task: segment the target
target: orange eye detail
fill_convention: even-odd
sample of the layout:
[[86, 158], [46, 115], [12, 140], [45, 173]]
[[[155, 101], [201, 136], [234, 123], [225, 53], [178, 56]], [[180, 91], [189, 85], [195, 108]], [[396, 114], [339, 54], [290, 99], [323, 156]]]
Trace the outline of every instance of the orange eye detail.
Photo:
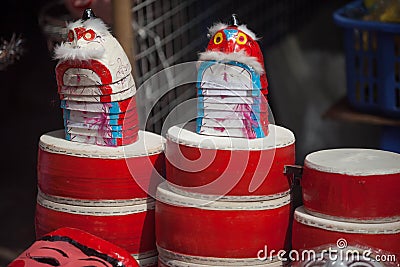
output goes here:
[[74, 39], [74, 33], [71, 29], [68, 33], [67, 40], [68, 38], [68, 42], [72, 42]]
[[96, 36], [95, 32], [92, 30], [88, 30], [83, 34], [83, 38], [87, 41], [92, 41]]
[[218, 32], [214, 37], [214, 44], [218, 45], [218, 44], [222, 43], [223, 39], [223, 34], [220, 32]]
[[236, 37], [236, 42], [241, 45], [245, 44], [247, 41], [247, 37], [244, 33], [240, 32], [239, 31], [237, 38]]

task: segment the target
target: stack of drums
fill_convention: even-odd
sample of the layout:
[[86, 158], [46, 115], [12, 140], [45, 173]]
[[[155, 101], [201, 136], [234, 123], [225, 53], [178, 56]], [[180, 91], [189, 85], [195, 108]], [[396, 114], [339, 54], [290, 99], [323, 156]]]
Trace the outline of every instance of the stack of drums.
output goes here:
[[75, 143], [65, 140], [63, 129], [45, 134], [40, 139], [38, 161], [38, 194], [36, 214], [36, 233], [38, 238], [61, 227], [77, 228], [98, 236], [126, 250], [135, 257], [142, 266], [157, 266], [157, 252], [155, 242], [154, 218], [155, 214], [155, 202], [147, 193], [163, 172], [165, 163], [163, 151], [164, 141], [161, 136], [147, 132], [139, 131], [139, 140], [133, 144], [121, 147], [103, 147], [95, 145]]
[[[360, 266], [377, 266], [381, 264], [385, 266], [397, 266], [400, 255], [400, 199], [398, 195], [400, 191], [400, 155], [395, 153], [368, 149], [335, 149], [315, 152], [307, 156], [305, 160], [302, 182], [304, 206], [297, 209], [294, 216], [293, 235], [293, 249], [298, 251], [311, 250], [315, 251], [316, 258], [311, 257], [302, 259], [304, 266], [319, 264], [330, 260], [344, 266], [356, 260]], [[344, 253], [340, 253], [334, 257], [328, 253], [320, 254], [329, 250]], [[353, 254], [357, 250], [361, 257], [357, 258], [347, 256], [348, 253]]]
[[293, 164], [295, 159], [294, 136], [289, 130], [270, 124], [268, 137], [250, 140], [246, 139], [198, 135], [195, 131], [195, 124], [189, 123], [185, 127], [175, 126], [168, 129], [166, 151], [166, 175], [168, 181], [158, 187], [156, 207], [156, 233], [159, 256], [159, 266], [279, 266], [283, 263], [278, 261], [277, 252], [286, 249], [289, 243], [288, 232], [290, 217], [290, 190], [288, 178], [284, 174], [284, 165]]

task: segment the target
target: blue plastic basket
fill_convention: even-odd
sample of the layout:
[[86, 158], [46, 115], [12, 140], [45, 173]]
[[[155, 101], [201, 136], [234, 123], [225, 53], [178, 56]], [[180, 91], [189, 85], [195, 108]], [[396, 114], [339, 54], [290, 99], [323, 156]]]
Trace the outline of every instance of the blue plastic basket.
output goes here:
[[347, 91], [347, 96], [350, 103], [355, 108], [366, 112], [383, 114], [392, 117], [400, 117], [400, 24], [365, 21], [346, 17], [346, 11], [362, 8], [362, 0], [352, 2], [340, 9], [334, 13], [334, 22], [344, 28], [344, 40], [346, 59]]

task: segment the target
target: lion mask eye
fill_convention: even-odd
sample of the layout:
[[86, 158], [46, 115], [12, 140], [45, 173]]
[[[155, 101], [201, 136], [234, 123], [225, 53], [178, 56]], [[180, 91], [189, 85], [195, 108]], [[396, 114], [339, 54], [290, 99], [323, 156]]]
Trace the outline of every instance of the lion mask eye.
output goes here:
[[223, 39], [223, 34], [221, 32], [217, 32], [219, 33], [215, 34], [214, 39], [214, 44], [215, 44], [217, 45], [222, 43]]
[[244, 33], [240, 32], [239, 31], [237, 38], [236, 37], [236, 42], [241, 45], [245, 44], [247, 41], [247, 37]]
[[71, 29], [68, 33], [67, 40], [68, 38], [68, 42], [72, 42], [74, 39], [74, 33]]
[[96, 33], [92, 30], [90, 29], [83, 33], [83, 38], [87, 41], [91, 41], [95, 39], [96, 35]]

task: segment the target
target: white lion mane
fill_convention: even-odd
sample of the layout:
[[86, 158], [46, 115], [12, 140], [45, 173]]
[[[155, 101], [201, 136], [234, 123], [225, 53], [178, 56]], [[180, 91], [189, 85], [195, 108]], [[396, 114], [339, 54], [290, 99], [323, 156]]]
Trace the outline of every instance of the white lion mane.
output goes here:
[[262, 74], [264, 73], [264, 69], [261, 63], [258, 61], [256, 57], [252, 57], [247, 55], [242, 49], [241, 51], [233, 53], [226, 53], [218, 51], [207, 51], [200, 53], [199, 54], [199, 61], [206, 61], [213, 60], [221, 62], [228, 61], [234, 61], [239, 62], [252, 67], [258, 74]]
[[67, 25], [67, 29], [69, 30], [73, 30], [75, 28], [79, 27], [83, 27], [89, 29], [93, 29], [97, 34], [104, 35], [110, 34], [108, 26], [100, 19], [98, 18], [94, 19], [82, 20], [81, 19], [74, 22], [72, 22]]
[[96, 49], [84, 48], [76, 48], [72, 47], [70, 43], [63, 43], [55, 47], [54, 54], [54, 59], [63, 60], [80, 60], [99, 59], [104, 55], [105, 51], [104, 47], [96, 47]]

